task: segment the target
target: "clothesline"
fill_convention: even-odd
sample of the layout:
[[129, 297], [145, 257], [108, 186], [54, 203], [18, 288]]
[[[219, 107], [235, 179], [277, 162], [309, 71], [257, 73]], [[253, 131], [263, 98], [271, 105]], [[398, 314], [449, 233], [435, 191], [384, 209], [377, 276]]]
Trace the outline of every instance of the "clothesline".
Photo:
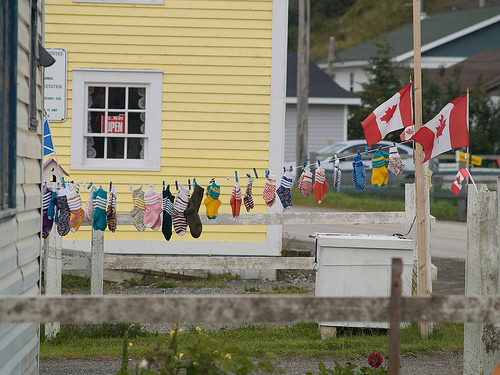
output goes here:
[[[235, 176], [222, 176], [200, 181], [195, 179], [187, 179], [187, 183], [176, 180], [170, 184], [165, 181], [161, 183], [137, 183], [131, 182], [127, 184], [113, 183], [111, 182], [112, 185], [121, 187], [128, 186], [130, 187], [130, 194], [133, 190], [133, 186], [165, 187], [168, 185], [175, 186], [177, 191], [179, 190], [179, 186], [182, 185], [187, 186], [190, 191], [197, 184], [207, 185], [214, 181], [229, 181], [233, 179], [239, 181], [240, 178], [245, 176], [238, 176], [237, 170], [235, 172]], [[284, 172], [285, 169], [291, 170], [301, 168], [305, 168], [306, 165], [310, 167], [315, 165], [320, 166], [322, 162], [325, 163], [335, 160], [340, 160], [338, 161], [353, 158], [358, 154], [353, 154], [340, 157], [335, 156], [335, 158], [331, 156], [322, 161], [306, 163], [304, 165], [286, 166], [283, 167], [284, 171], [271, 170], [264, 170], [263, 175], [257, 172], [256, 168], [253, 168], [253, 176], [249, 173], [245, 174], [246, 177], [259, 179], [267, 177], [268, 174], [275, 175]], [[395, 141], [392, 145], [382, 146], [377, 149], [368, 150], [366, 146], [364, 150], [357, 151], [366, 155], [370, 153], [374, 153], [382, 149], [386, 149], [410, 142], [409, 140], [397, 143]], [[64, 177], [62, 183], [68, 182], [81, 187], [83, 192], [90, 189], [93, 184], [93, 181], [88, 184], [84, 181], [82, 184], [77, 182], [64, 181]]]

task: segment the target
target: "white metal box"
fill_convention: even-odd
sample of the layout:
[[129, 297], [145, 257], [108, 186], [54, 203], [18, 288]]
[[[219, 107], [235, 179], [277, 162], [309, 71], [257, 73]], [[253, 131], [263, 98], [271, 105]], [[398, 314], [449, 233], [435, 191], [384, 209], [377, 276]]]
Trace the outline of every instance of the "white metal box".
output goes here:
[[[353, 234], [317, 234], [316, 250], [317, 254], [317, 269], [315, 291], [315, 296], [336, 297], [390, 297], [391, 285], [391, 276], [392, 258], [401, 258], [403, 263], [402, 280], [402, 292], [404, 296], [411, 296], [412, 272], [414, 253], [413, 240], [392, 236]], [[364, 327], [377, 328], [389, 328], [389, 323], [347, 322], [319, 322], [320, 326]]]

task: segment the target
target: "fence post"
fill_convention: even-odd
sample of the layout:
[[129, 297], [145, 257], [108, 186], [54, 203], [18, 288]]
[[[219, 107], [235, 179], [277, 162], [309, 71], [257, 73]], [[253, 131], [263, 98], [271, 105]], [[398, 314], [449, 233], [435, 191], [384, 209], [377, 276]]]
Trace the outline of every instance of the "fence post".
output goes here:
[[104, 231], [96, 230], [92, 227], [91, 254], [91, 295], [103, 295], [103, 278], [104, 256]]
[[[62, 271], [62, 237], [58, 234], [55, 223], [48, 237], [44, 241], [43, 246], [44, 250], [43, 267], [44, 271], [45, 295], [56, 296], [61, 295]], [[60, 323], [55, 322], [45, 324], [45, 335], [48, 339], [54, 337], [60, 331]]]
[[[497, 183], [497, 192], [488, 192], [485, 185], [478, 185], [478, 193], [472, 185], [468, 185], [467, 228], [467, 246], [465, 296], [498, 296], [499, 290], [499, 276], [500, 262], [498, 244], [498, 216], [497, 211], [499, 203], [499, 191], [500, 183]], [[500, 343], [498, 339], [500, 332], [499, 327], [492, 324], [474, 323], [465, 323], [464, 328], [464, 348], [463, 375], [490, 374], [500, 362]]]
[[401, 276], [402, 274], [403, 263], [401, 258], [392, 258], [391, 292], [389, 310], [390, 315], [389, 346], [389, 362], [388, 375], [398, 375], [399, 373], [400, 337], [401, 306], [402, 282]]

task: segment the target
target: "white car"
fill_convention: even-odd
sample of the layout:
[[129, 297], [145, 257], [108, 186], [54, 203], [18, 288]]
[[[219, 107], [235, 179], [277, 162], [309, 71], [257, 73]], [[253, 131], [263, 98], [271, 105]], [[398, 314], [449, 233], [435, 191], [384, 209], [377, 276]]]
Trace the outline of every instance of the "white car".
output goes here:
[[[415, 166], [413, 156], [413, 148], [406, 145], [400, 144], [395, 144], [389, 141], [381, 141], [371, 146], [367, 146], [365, 139], [359, 140], [351, 140], [334, 143], [324, 147], [316, 152], [316, 160], [319, 160], [325, 170], [329, 171], [333, 171], [335, 154], [339, 158], [342, 171], [352, 171], [353, 167], [354, 157], [359, 151], [362, 156], [363, 164], [366, 170], [372, 170], [371, 160], [377, 149], [381, 148], [387, 153], [389, 153], [389, 148], [396, 145], [398, 152], [402, 159], [404, 170], [402, 176], [407, 177], [414, 176]], [[365, 151], [366, 146], [368, 149], [368, 155]]]

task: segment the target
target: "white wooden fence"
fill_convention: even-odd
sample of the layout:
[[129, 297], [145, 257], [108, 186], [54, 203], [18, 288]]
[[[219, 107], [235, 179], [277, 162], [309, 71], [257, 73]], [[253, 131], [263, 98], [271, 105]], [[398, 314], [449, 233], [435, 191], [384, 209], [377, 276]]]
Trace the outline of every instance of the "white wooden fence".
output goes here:
[[[465, 322], [464, 365], [464, 375], [489, 374], [500, 361], [500, 311], [499, 280], [500, 258], [498, 244], [500, 200], [500, 179], [496, 192], [489, 192], [483, 184], [477, 192], [469, 185], [467, 243], [466, 296], [431, 295], [423, 297], [399, 297], [399, 304], [391, 302], [391, 298], [346, 298], [283, 296], [94, 296], [0, 296], [0, 322], [107, 322], [126, 322], [130, 321], [155, 323], [184, 321], [189, 322], [215, 322], [230, 323], [347, 321], [390, 322], [393, 328], [394, 306], [400, 306], [395, 319], [402, 322]], [[322, 219], [331, 223], [360, 223], [400, 222], [404, 220], [410, 237], [414, 236], [414, 210], [408, 209], [412, 204], [407, 204], [407, 211], [403, 213], [368, 214], [340, 213], [325, 214]], [[258, 224], [290, 223], [295, 220], [304, 220], [305, 215], [278, 214], [259, 217]], [[92, 269], [99, 263], [102, 271], [103, 264], [103, 238], [94, 233], [92, 252], [101, 254], [92, 257]], [[407, 187], [407, 202], [414, 200], [414, 187]], [[225, 224], [232, 219], [222, 217], [218, 224]], [[398, 366], [391, 366], [391, 374], [398, 374]], [[53, 255], [50, 250], [45, 258], [50, 261]], [[48, 241], [47, 247], [58, 247]], [[236, 224], [244, 224], [241, 217]], [[168, 269], [172, 269], [172, 264], [168, 264]], [[254, 219], [248, 215], [249, 222]], [[127, 268], [125, 260], [122, 267]], [[351, 221], [347, 222], [347, 215]]]

